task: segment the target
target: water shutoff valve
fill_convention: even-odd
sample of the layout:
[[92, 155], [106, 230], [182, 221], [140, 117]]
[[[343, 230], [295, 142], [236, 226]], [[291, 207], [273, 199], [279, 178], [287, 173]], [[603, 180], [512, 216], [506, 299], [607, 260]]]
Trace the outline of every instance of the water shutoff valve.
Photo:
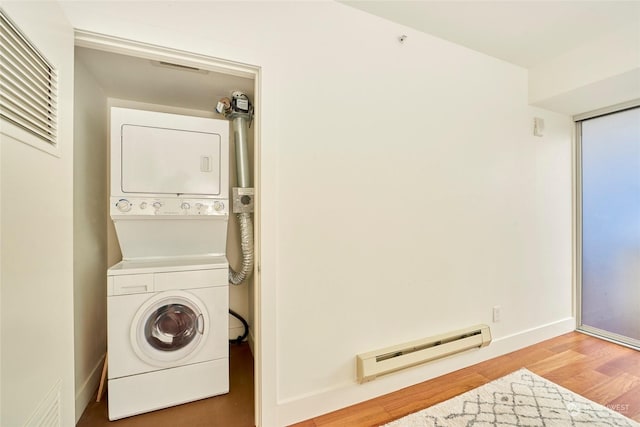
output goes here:
[[254, 188], [250, 188], [234, 187], [232, 190], [232, 207], [233, 213], [252, 213], [254, 210]]

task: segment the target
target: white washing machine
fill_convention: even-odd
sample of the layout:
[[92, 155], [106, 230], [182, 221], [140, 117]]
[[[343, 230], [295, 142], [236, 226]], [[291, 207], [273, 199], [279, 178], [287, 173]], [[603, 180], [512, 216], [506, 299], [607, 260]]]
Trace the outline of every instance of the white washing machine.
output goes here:
[[228, 218], [228, 138], [229, 123], [225, 121], [119, 108], [111, 110], [111, 193], [110, 214], [115, 226], [124, 260], [107, 270], [108, 378], [108, 404], [110, 421], [117, 419], [229, 392], [228, 355], [228, 264], [225, 254]]
[[228, 361], [228, 265], [223, 256], [185, 259], [124, 261], [109, 269], [107, 298], [109, 363], [108, 367], [109, 419], [113, 420], [229, 392]]

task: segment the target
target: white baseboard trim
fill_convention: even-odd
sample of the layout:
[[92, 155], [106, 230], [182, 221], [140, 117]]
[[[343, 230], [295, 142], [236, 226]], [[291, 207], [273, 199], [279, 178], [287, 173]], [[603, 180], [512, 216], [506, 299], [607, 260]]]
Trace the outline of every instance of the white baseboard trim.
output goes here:
[[103, 366], [106, 354], [102, 356], [98, 361], [89, 375], [76, 393], [75, 400], [75, 422], [77, 423], [91, 400], [95, 397], [95, 394], [99, 386]]
[[277, 402], [277, 426], [283, 426], [292, 424], [390, 393], [397, 390], [491, 359], [575, 330], [576, 322], [574, 317], [569, 317], [561, 320], [493, 340], [489, 346], [481, 349], [475, 349], [468, 352], [412, 368], [362, 384], [356, 384], [355, 379], [355, 373], [353, 380], [319, 392]]

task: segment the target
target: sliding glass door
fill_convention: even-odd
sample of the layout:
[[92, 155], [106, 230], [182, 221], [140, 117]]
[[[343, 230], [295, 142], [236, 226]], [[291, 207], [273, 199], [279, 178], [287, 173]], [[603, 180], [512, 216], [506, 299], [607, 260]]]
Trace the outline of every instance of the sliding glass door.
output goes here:
[[640, 348], [640, 108], [634, 108], [581, 121], [578, 125], [580, 178], [579, 205], [581, 229], [581, 268], [580, 309], [579, 313], [580, 329]]

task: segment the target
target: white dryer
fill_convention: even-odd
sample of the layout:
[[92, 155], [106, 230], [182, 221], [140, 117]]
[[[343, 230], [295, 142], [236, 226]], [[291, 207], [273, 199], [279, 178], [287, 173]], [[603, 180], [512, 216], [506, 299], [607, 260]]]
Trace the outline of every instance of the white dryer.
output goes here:
[[228, 264], [224, 257], [183, 258], [182, 259], [123, 261], [109, 269], [107, 298], [109, 363], [108, 367], [109, 419], [113, 420], [229, 392], [228, 365]]
[[107, 271], [107, 294], [109, 418], [113, 420], [228, 392], [228, 265], [225, 254], [229, 210], [228, 205], [229, 121], [218, 120], [112, 107], [111, 116], [111, 198], [110, 211], [124, 259]]
[[115, 226], [124, 259], [217, 255], [225, 255], [229, 204], [229, 121], [113, 107], [111, 111], [111, 192], [110, 214]]

